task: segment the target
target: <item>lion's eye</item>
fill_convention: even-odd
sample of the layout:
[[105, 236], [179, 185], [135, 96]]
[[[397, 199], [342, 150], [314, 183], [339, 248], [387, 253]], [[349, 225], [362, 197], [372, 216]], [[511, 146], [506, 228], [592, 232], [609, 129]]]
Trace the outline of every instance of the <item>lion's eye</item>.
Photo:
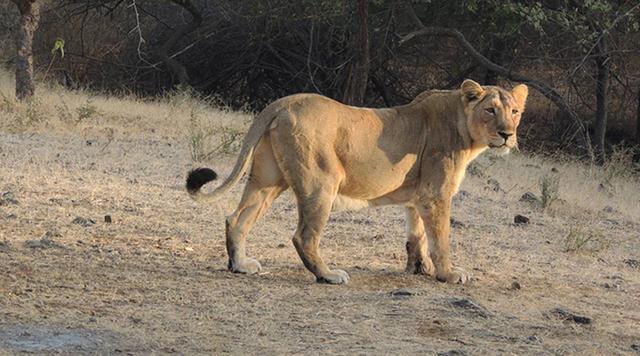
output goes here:
[[518, 110], [517, 109], [513, 109], [512, 112], [513, 116], [514, 115], [518, 113]]
[[496, 113], [494, 108], [489, 108], [485, 109], [486, 112], [492, 115], [496, 115], [494, 114]]

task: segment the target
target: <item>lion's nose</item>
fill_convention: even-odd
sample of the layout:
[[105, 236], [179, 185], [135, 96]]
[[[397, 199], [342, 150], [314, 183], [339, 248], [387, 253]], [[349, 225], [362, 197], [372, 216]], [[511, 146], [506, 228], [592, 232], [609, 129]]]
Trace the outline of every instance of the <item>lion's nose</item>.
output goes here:
[[513, 135], [513, 133], [509, 133], [504, 131], [501, 131], [497, 133], [505, 140], [505, 142], [507, 141], [509, 137]]

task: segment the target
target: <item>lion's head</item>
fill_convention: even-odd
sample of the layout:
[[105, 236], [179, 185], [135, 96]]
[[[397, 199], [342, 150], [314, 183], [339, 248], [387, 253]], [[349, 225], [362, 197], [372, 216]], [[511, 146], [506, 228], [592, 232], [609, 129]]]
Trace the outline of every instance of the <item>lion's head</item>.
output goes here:
[[467, 121], [467, 126], [471, 137], [476, 146], [498, 148], [505, 151], [517, 146], [517, 137], [516, 132], [522, 114], [524, 110], [528, 92], [527, 86], [523, 84], [517, 85], [510, 91], [494, 86], [482, 86], [472, 80], [466, 79], [461, 86], [462, 98]]

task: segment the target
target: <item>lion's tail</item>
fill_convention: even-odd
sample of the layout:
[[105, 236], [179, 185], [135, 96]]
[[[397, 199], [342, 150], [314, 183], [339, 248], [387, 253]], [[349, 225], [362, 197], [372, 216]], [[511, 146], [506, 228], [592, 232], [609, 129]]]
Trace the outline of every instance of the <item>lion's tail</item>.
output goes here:
[[272, 104], [261, 112], [254, 120], [248, 132], [245, 136], [240, 153], [232, 172], [220, 186], [210, 193], [205, 193], [200, 190], [202, 186], [216, 179], [218, 174], [209, 168], [197, 168], [189, 172], [186, 182], [186, 188], [191, 197], [195, 200], [202, 201], [216, 200], [231, 189], [243, 176], [249, 168], [254, 152], [256, 146], [265, 132], [276, 117], [278, 111], [275, 105]]

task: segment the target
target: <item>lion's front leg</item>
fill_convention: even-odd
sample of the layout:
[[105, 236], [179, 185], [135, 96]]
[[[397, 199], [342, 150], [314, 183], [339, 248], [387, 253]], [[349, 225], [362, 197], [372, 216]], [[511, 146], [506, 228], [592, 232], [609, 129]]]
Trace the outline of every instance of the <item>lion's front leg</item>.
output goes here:
[[407, 261], [406, 272], [413, 274], [422, 274], [430, 276], [435, 276], [436, 270], [428, 252], [428, 245], [423, 221], [418, 210], [414, 207], [406, 207], [407, 231], [407, 240], [406, 244], [407, 254]]
[[450, 222], [451, 198], [443, 199], [433, 201], [427, 204], [420, 212], [424, 221], [429, 241], [429, 246], [431, 258], [436, 268], [436, 278], [441, 281], [451, 283], [466, 283], [469, 279], [469, 274], [462, 269], [453, 267], [451, 262], [449, 236], [450, 234]]

